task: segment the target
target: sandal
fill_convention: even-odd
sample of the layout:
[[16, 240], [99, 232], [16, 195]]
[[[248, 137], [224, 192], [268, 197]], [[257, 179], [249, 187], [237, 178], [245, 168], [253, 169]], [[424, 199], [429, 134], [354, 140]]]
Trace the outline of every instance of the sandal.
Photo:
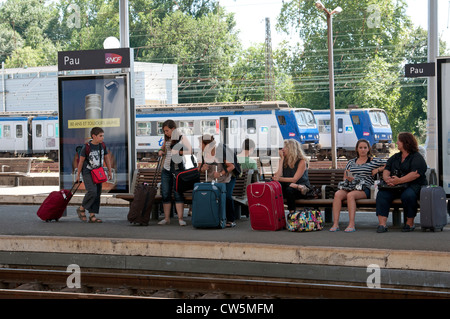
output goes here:
[[227, 227], [231, 228], [236, 226], [236, 223], [234, 222], [228, 222], [227, 224], [226, 222], [226, 227]]
[[77, 208], [76, 211], [80, 220], [84, 222], [88, 221], [87, 220], [87, 217], [85, 213], [85, 212], [84, 208], [82, 211], [80, 208]]
[[348, 227], [343, 231], [347, 233], [355, 232], [356, 230], [356, 228], [352, 227]]
[[93, 216], [89, 216], [89, 223], [102, 223], [102, 220], [98, 218], [94, 215]]
[[331, 232], [336, 232], [340, 230], [339, 227], [332, 227], [328, 230]]

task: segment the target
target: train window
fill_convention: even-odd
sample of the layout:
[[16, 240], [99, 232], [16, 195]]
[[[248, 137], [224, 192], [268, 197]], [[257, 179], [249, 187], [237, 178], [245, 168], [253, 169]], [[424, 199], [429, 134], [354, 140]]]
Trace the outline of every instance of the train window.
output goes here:
[[150, 136], [151, 134], [151, 122], [137, 122], [136, 132], [136, 136]]
[[279, 125], [286, 125], [286, 121], [285, 116], [279, 115], [278, 118]]
[[163, 126], [162, 128], [163, 122], [159, 122], [158, 120], [157, 125], [157, 135], [164, 135]]
[[3, 137], [6, 138], [10, 138], [11, 136], [11, 130], [10, 125], [4, 125], [3, 128]]
[[16, 125], [16, 138], [22, 138], [23, 136], [23, 129], [22, 125]]
[[309, 112], [303, 112], [305, 116], [306, 122], [308, 126], [315, 126], [315, 120], [314, 116], [312, 112], [308, 111]]
[[374, 126], [385, 126], [389, 125], [389, 122], [385, 113], [383, 112], [377, 111], [369, 112], [371, 121]]
[[250, 134], [255, 134], [256, 132], [256, 120], [254, 119], [248, 119], [247, 122], [247, 133]]
[[202, 135], [207, 134], [214, 135], [216, 131], [216, 121], [214, 120], [203, 120], [201, 121], [201, 125]]
[[343, 120], [344, 119], [340, 118], [338, 120], [338, 133], [343, 133], [344, 129], [343, 131]]
[[356, 125], [360, 125], [361, 123], [360, 124], [360, 119], [358, 115], [352, 115], [352, 120], [355, 126]]
[[296, 119], [299, 126], [315, 126], [315, 119], [313, 113], [308, 111], [297, 111], [299, 112], [295, 112]]
[[36, 128], [35, 133], [36, 137], [42, 137], [42, 124], [36, 124]]
[[378, 112], [378, 113], [380, 117], [380, 121], [381, 125], [387, 125], [385, 126], [389, 125], [389, 121], [387, 117], [386, 113], [382, 112]]
[[194, 121], [180, 121], [179, 124], [179, 129], [182, 135], [190, 136], [194, 135]]
[[230, 130], [231, 134], [238, 134], [239, 130], [238, 120], [234, 119], [233, 118], [230, 122]]
[[323, 133], [327, 134], [331, 133], [331, 129], [330, 120], [318, 120], [319, 132], [319, 133]]
[[54, 126], [53, 124], [49, 124], [48, 126], [47, 124], [47, 137], [53, 137], [54, 135]]

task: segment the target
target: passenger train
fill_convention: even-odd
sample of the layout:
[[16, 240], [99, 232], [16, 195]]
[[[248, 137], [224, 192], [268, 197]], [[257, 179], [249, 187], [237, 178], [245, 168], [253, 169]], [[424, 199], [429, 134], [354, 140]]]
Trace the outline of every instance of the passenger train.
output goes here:
[[[372, 148], [372, 154], [379, 156], [389, 156], [389, 149], [393, 147], [392, 138], [392, 132], [388, 117], [385, 111], [381, 109], [364, 109], [353, 108], [349, 109], [339, 109], [335, 111], [335, 120], [337, 157], [344, 156], [348, 158], [352, 158], [356, 157], [356, 153], [355, 148], [357, 140], [362, 139], [368, 140]], [[317, 122], [320, 136], [321, 148], [317, 155], [318, 160], [331, 157], [331, 131], [330, 110], [313, 110]]]
[[[182, 133], [189, 138], [194, 149], [199, 149], [198, 137], [204, 134], [209, 134], [214, 136], [216, 140], [226, 143], [231, 148], [240, 151], [242, 143], [246, 138], [254, 139], [258, 153], [266, 154], [283, 147], [283, 139], [296, 138], [302, 145], [307, 154], [313, 155], [317, 152], [319, 143], [319, 132], [311, 109], [290, 108], [286, 102], [243, 102], [241, 103], [210, 103], [170, 105], [136, 106], [136, 144], [137, 158], [149, 157], [159, 150], [163, 141], [162, 123], [169, 118], [174, 120]], [[5, 156], [34, 156], [47, 155], [52, 159], [56, 160], [58, 156], [59, 140], [59, 125], [57, 116], [14, 116], [3, 113], [0, 118], [0, 155]]]
[[[195, 151], [199, 149], [198, 137], [204, 134], [214, 135], [215, 139], [228, 145], [235, 150], [240, 151], [242, 143], [247, 137], [255, 141], [259, 155], [265, 155], [283, 147], [283, 139], [296, 138], [302, 145], [306, 154], [321, 160], [331, 156], [331, 130], [329, 110], [313, 110], [302, 108], [290, 108], [286, 102], [243, 102], [239, 103], [212, 103], [136, 106], [135, 138], [137, 158], [151, 157], [162, 146], [163, 138], [162, 123], [168, 119], [173, 119], [183, 135], [189, 138]], [[45, 155], [54, 160], [58, 160], [59, 138], [59, 127], [58, 116], [45, 114], [17, 116], [12, 113], [0, 113], [0, 156], [40, 156]], [[387, 115], [383, 109], [339, 109], [335, 111], [337, 156], [356, 157], [355, 150], [356, 141], [361, 138], [367, 139], [372, 146], [372, 152], [379, 156], [389, 156], [389, 147], [392, 147], [392, 132]]]
[[199, 137], [205, 134], [210, 134], [216, 140], [226, 144], [231, 148], [239, 151], [245, 138], [251, 138], [256, 144], [258, 155], [270, 155], [274, 150], [277, 155], [278, 149], [282, 148], [284, 139], [294, 138], [301, 143], [306, 154], [313, 155], [317, 152], [319, 141], [319, 134], [313, 113], [310, 109], [300, 108], [290, 108], [286, 102], [243, 102], [241, 103], [211, 103], [189, 104], [174, 106], [141, 106], [136, 108], [136, 147], [139, 153], [146, 155], [159, 149], [163, 142], [162, 123], [169, 118], [174, 120], [182, 134], [190, 139], [191, 144], [194, 150], [199, 149]]
[[10, 116], [3, 112], [0, 118], [0, 156], [6, 157], [13, 156], [38, 156], [47, 155], [50, 159], [57, 160], [58, 156], [59, 142], [59, 130], [58, 117], [53, 115], [23, 116]]

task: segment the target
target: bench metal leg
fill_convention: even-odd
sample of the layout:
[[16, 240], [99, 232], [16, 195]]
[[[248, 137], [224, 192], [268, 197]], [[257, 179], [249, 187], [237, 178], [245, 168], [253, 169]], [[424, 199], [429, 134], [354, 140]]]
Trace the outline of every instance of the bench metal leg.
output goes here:
[[325, 223], [331, 223], [333, 222], [332, 213], [332, 208], [330, 207], [325, 207], [324, 211], [325, 213]]
[[400, 227], [401, 225], [401, 213], [399, 208], [397, 207], [395, 207], [393, 211], [392, 220], [393, 218], [393, 226], [396, 227]]

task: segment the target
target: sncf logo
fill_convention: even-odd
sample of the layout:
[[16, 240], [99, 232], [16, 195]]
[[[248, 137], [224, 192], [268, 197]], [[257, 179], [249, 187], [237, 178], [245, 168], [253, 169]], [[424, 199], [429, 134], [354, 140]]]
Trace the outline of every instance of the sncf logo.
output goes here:
[[122, 62], [122, 56], [118, 55], [119, 54], [109, 53], [105, 53], [105, 64], [121, 64]]

